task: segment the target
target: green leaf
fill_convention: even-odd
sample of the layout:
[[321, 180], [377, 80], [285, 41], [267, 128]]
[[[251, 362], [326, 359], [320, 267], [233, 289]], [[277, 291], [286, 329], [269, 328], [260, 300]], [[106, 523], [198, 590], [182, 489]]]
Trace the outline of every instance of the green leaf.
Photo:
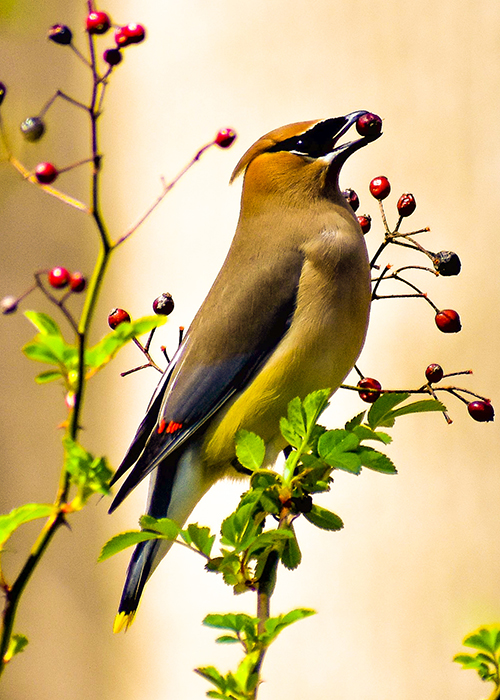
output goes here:
[[265, 624], [266, 636], [265, 642], [268, 646], [278, 635], [282, 630], [295, 622], [310, 616], [316, 614], [315, 610], [303, 608], [297, 608], [283, 615], [266, 620]]
[[67, 436], [63, 438], [63, 444], [65, 451], [65, 468], [70, 476], [70, 480], [78, 489], [78, 494], [72, 503], [74, 509], [80, 509], [94, 493], [100, 493], [106, 495], [109, 493], [109, 481], [112, 475], [112, 471], [110, 470], [104, 457], [99, 458], [95, 458], [78, 443]]
[[146, 317], [130, 322], [125, 322], [121, 324], [112, 332], [104, 337], [101, 341], [91, 348], [88, 349], [85, 354], [85, 363], [89, 368], [99, 369], [108, 363], [123, 346], [134, 338], [152, 330], [152, 329], [162, 325], [166, 322], [166, 316], [154, 316], [150, 317]]
[[298, 449], [302, 443], [302, 439], [300, 435], [294, 430], [287, 418], [283, 417], [280, 420], [280, 429], [281, 433], [287, 442], [294, 447]]
[[66, 366], [73, 362], [77, 356], [77, 351], [75, 347], [67, 344], [61, 336], [38, 334], [32, 342], [25, 345], [22, 349], [24, 354], [30, 359], [46, 363]]
[[144, 541], [155, 539], [163, 539], [165, 538], [161, 535], [155, 532], [140, 530], [124, 532], [113, 537], [105, 543], [98, 558], [98, 562], [101, 562], [129, 547]]
[[243, 466], [252, 471], [260, 469], [263, 463], [266, 450], [264, 440], [254, 433], [244, 430], [239, 430], [236, 434], [235, 438], [236, 442], [236, 455], [239, 461]]
[[320, 529], [335, 531], [342, 529], [344, 525], [340, 517], [324, 508], [321, 507], [314, 504], [311, 511], [303, 514], [306, 519]]
[[9, 645], [3, 659], [4, 663], [6, 663], [10, 661], [12, 657], [24, 651], [25, 648], [28, 644], [28, 639], [25, 635], [19, 634], [13, 634], [9, 642]]
[[209, 614], [203, 619], [202, 624], [208, 627], [219, 629], [224, 629], [236, 632], [242, 632], [246, 630], [252, 630], [257, 628], [258, 619], [243, 613], [238, 614], [232, 613], [228, 613], [224, 614]]
[[394, 424], [394, 420], [391, 416], [391, 412], [394, 407], [408, 398], [409, 394], [405, 392], [403, 393], [383, 393], [373, 404], [368, 413], [368, 423], [371, 428], [375, 429], [380, 426], [385, 427], [392, 427]]
[[392, 441], [392, 437], [386, 433], [381, 431], [376, 431], [372, 430], [369, 426], [365, 425], [355, 426], [352, 430], [356, 434], [360, 441], [367, 440], [376, 440], [381, 442], [385, 444], [390, 444]]
[[62, 378], [62, 373], [58, 370], [49, 370], [39, 374], [35, 378], [36, 383], [40, 384], [44, 384]]
[[175, 540], [180, 533], [181, 529], [176, 522], [168, 518], [157, 519], [149, 515], [143, 515], [139, 520], [142, 529], [159, 533], [163, 538], [171, 540]]
[[223, 691], [226, 689], [226, 683], [224, 678], [215, 667], [211, 666], [196, 668], [194, 671], [203, 677], [214, 685], [219, 688]]
[[29, 310], [24, 312], [25, 317], [38, 329], [41, 334], [46, 335], [56, 335], [61, 336], [61, 332], [56, 322], [51, 317], [44, 313], [32, 311]]
[[393, 411], [392, 416], [393, 418], [414, 413], [431, 412], [441, 412], [446, 411], [445, 405], [440, 401], [433, 399], [427, 399], [411, 403]]
[[193, 545], [206, 556], [209, 557], [215, 540], [215, 534], [211, 536], [209, 527], [201, 527], [197, 524], [189, 524], [187, 530], [181, 532], [181, 535], [184, 539], [184, 534], [188, 535], [190, 541], [186, 543]]
[[361, 471], [361, 460], [355, 451], [359, 445], [359, 439], [355, 433], [340, 429], [325, 432], [320, 438], [318, 442], [318, 452], [321, 458], [330, 466], [357, 474]]
[[293, 530], [292, 529], [293, 537], [285, 541], [284, 547], [281, 556], [281, 560], [286, 569], [292, 570], [298, 567], [301, 561], [302, 557], [299, 545], [297, 539]]
[[355, 427], [360, 426], [366, 412], [364, 411], [355, 416], [344, 425], [346, 426], [344, 426], [346, 430], [353, 431]]
[[25, 504], [13, 510], [8, 514], [0, 516], [0, 549], [19, 526], [35, 519], [45, 518], [50, 516], [54, 510], [53, 504], [44, 504], [32, 503], [30, 504]]
[[378, 472], [389, 474], [396, 474], [397, 472], [395, 465], [388, 456], [367, 446], [361, 446], [358, 451], [362, 466]]
[[303, 438], [306, 432], [305, 415], [302, 408], [302, 403], [299, 397], [296, 397], [290, 401], [287, 407], [287, 419], [292, 429]]
[[241, 641], [236, 637], [228, 635], [224, 635], [217, 638], [215, 639], [216, 643], [223, 644], [233, 644], [238, 643]]
[[329, 398], [332, 391], [328, 388], [320, 390], [311, 393], [306, 396], [303, 402], [303, 408], [306, 418], [306, 426], [308, 430], [311, 425], [315, 424], [320, 416], [329, 405]]
[[491, 653], [494, 652], [492, 641], [489, 632], [486, 628], [480, 628], [477, 632], [470, 635], [466, 637], [463, 641], [464, 646], [471, 647], [483, 651]]

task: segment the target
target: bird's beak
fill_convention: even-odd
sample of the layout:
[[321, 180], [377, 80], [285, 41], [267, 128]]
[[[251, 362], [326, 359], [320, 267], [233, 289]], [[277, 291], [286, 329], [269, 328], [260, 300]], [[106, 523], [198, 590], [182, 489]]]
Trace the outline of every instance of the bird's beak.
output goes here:
[[339, 168], [347, 159], [351, 154], [380, 137], [383, 132], [374, 133], [362, 136], [355, 140], [339, 145], [337, 145], [341, 138], [352, 126], [357, 124], [358, 119], [369, 112], [365, 110], [360, 110], [349, 114], [343, 117], [339, 117], [325, 120], [324, 124], [328, 126], [332, 131], [330, 145], [330, 151], [324, 158], [331, 163], [335, 162]]

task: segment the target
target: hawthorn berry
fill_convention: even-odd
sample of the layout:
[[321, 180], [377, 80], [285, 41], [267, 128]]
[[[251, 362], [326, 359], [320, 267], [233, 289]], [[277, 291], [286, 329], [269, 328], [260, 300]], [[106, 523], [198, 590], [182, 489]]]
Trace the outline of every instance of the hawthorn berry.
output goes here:
[[451, 251], [441, 251], [437, 253], [433, 263], [437, 272], [443, 276], [454, 276], [459, 274], [461, 269], [461, 261], [457, 254]]
[[27, 118], [20, 124], [20, 129], [23, 136], [27, 141], [32, 142], [38, 141], [43, 135], [45, 131], [45, 125], [42, 119], [37, 116]]
[[121, 324], [125, 322], [130, 322], [131, 318], [127, 311], [123, 309], [119, 308], [114, 308], [108, 316], [108, 324], [110, 328], [114, 330]]
[[477, 400], [468, 404], [467, 408], [470, 415], [473, 419], [479, 422], [490, 422], [494, 420], [494, 409], [489, 400]]
[[368, 233], [371, 228], [371, 216], [369, 215], [361, 215], [357, 217], [357, 218], [363, 233], [365, 234]]
[[50, 285], [54, 288], [59, 289], [66, 287], [70, 281], [70, 274], [66, 268], [57, 266], [51, 269], [48, 274], [48, 281]]
[[85, 290], [86, 284], [86, 279], [81, 272], [76, 272], [71, 273], [69, 283], [71, 291], [75, 293], [80, 293]]
[[415, 199], [413, 195], [409, 193], [404, 193], [399, 199], [397, 205], [398, 212], [400, 216], [405, 217], [409, 216], [415, 211], [416, 207], [416, 203]]
[[59, 173], [56, 167], [52, 163], [48, 162], [42, 162], [37, 165], [35, 169], [35, 177], [38, 183], [45, 185], [50, 184], [55, 181]]
[[72, 41], [72, 33], [70, 29], [66, 25], [56, 24], [49, 29], [48, 35], [48, 39], [60, 45], [69, 45]]
[[2, 82], [0, 82], [0, 105], [2, 104], [6, 95], [7, 91], [7, 89], [4, 83]]
[[439, 382], [443, 378], [444, 374], [442, 367], [438, 364], [432, 364], [427, 367], [425, 371], [425, 375], [429, 383], [435, 383]]
[[363, 401], [369, 403], [373, 403], [379, 398], [382, 387], [379, 381], [373, 378], [365, 377], [358, 382], [357, 387], [364, 389], [369, 389], [373, 391], [360, 391], [359, 396]]
[[236, 138], [236, 133], [233, 129], [229, 128], [223, 128], [216, 134], [215, 142], [218, 146], [222, 148], [226, 148], [230, 147]]
[[119, 48], [112, 48], [104, 51], [103, 55], [103, 59], [111, 66], [115, 66], [122, 62], [123, 57]]
[[346, 200], [355, 213], [359, 207], [359, 198], [356, 192], [352, 189], [348, 188], [342, 192], [342, 194]]
[[109, 30], [111, 26], [111, 22], [110, 18], [107, 13], [100, 11], [91, 11], [87, 17], [86, 22], [86, 29], [89, 34], [96, 34], [100, 35], [105, 33]]
[[385, 199], [390, 193], [391, 187], [388, 179], [384, 176], [380, 176], [375, 178], [371, 181], [369, 186], [370, 192], [376, 199], [381, 200]]
[[13, 313], [17, 310], [18, 304], [18, 299], [12, 296], [5, 296], [0, 302], [0, 307], [2, 310], [2, 314], [7, 315]]
[[167, 316], [171, 314], [174, 308], [174, 302], [171, 293], [164, 293], [154, 300], [152, 307], [155, 314], [160, 315], [165, 315]]
[[459, 315], [455, 310], [450, 309], [446, 309], [437, 312], [435, 316], [435, 322], [440, 331], [447, 333], [455, 333], [460, 331], [462, 326]]
[[359, 117], [356, 123], [356, 128], [359, 134], [362, 136], [372, 137], [377, 136], [381, 133], [382, 125], [382, 119], [378, 115], [371, 113], [365, 113]]
[[145, 39], [146, 31], [142, 25], [138, 24], [130, 24], [120, 27], [115, 34], [115, 42], [119, 48], [123, 48], [131, 44], [140, 43]]

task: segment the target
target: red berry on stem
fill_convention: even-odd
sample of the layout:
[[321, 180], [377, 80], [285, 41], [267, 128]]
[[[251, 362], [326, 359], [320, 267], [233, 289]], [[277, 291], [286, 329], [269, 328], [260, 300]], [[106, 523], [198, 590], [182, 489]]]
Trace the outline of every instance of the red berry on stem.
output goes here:
[[475, 420], [479, 422], [489, 422], [494, 420], [494, 409], [489, 400], [477, 400], [468, 404], [468, 411], [471, 417]]
[[130, 322], [131, 320], [130, 316], [126, 310], [118, 308], [113, 309], [108, 316], [108, 325], [114, 330], [121, 324], [125, 322]]
[[389, 181], [384, 175], [379, 177], [375, 178], [371, 181], [369, 186], [370, 192], [376, 199], [381, 200], [385, 199], [389, 195], [391, 188]]
[[87, 16], [86, 23], [86, 27], [87, 31], [91, 34], [103, 34], [107, 32], [111, 26], [111, 22], [110, 18], [107, 13], [100, 11], [93, 11]]
[[103, 59], [111, 66], [115, 66], [122, 62], [123, 57], [120, 50], [118, 48], [106, 49], [103, 54]]
[[445, 333], [455, 333], [460, 331], [462, 326], [459, 315], [455, 310], [450, 309], [446, 309], [437, 312], [435, 316], [435, 323], [440, 330]]
[[71, 292], [80, 293], [85, 289], [86, 285], [86, 279], [81, 272], [73, 272], [70, 276], [70, 281], [69, 281]]
[[50, 285], [54, 288], [58, 289], [66, 287], [70, 281], [70, 274], [66, 268], [62, 267], [54, 267], [49, 271], [48, 276], [48, 281]]
[[349, 204], [355, 213], [359, 207], [359, 198], [356, 192], [352, 189], [349, 188], [342, 192], [342, 194]]
[[140, 43], [145, 39], [146, 31], [142, 25], [138, 24], [129, 24], [119, 28], [115, 34], [115, 41], [118, 47], [123, 48], [131, 44]]
[[56, 167], [52, 163], [48, 162], [42, 162], [37, 165], [35, 169], [35, 177], [38, 183], [45, 185], [50, 184], [55, 181], [59, 173]]
[[229, 128], [224, 128], [219, 131], [215, 138], [215, 142], [218, 146], [222, 148], [226, 148], [230, 147], [236, 138], [236, 133], [233, 129]]
[[357, 387], [364, 389], [370, 389], [373, 391], [360, 391], [359, 395], [362, 400], [368, 403], [373, 403], [379, 398], [381, 389], [382, 389], [381, 384], [376, 379], [372, 378], [365, 377], [358, 382]]
[[368, 233], [371, 228], [371, 217], [368, 215], [362, 215], [357, 217], [359, 223], [363, 233], [365, 234]]
[[398, 212], [400, 216], [405, 217], [409, 216], [415, 211], [416, 207], [416, 203], [415, 199], [413, 195], [409, 193], [404, 193], [399, 199], [397, 205]]
[[443, 378], [444, 374], [442, 367], [438, 364], [432, 364], [427, 367], [425, 371], [425, 375], [429, 383], [435, 383], [439, 382]]
[[160, 315], [170, 315], [174, 308], [174, 302], [171, 293], [162, 293], [159, 297], [155, 299], [152, 306], [155, 314]]
[[60, 45], [69, 45], [72, 40], [72, 33], [70, 29], [66, 25], [56, 24], [49, 29], [48, 35], [48, 39]]
[[372, 137], [377, 136], [381, 133], [382, 125], [382, 119], [378, 115], [371, 113], [365, 113], [359, 117], [356, 123], [356, 128], [359, 134], [362, 136]]

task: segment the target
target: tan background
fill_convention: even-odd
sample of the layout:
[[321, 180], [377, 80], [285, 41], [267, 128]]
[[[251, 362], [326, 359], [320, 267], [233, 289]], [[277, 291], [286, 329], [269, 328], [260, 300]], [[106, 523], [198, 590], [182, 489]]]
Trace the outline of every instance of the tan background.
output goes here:
[[[394, 186], [387, 212], [392, 223], [398, 194], [411, 190], [419, 201], [414, 226], [430, 225], [434, 232], [421, 241], [432, 249], [456, 249], [464, 263], [461, 276], [445, 280], [417, 277], [440, 306], [459, 309], [465, 329], [457, 336], [440, 335], [424, 302], [378, 302], [360, 366], [387, 386], [417, 386], [428, 363], [439, 362], [449, 371], [473, 367], [476, 375], [463, 383], [492, 397], [500, 410], [498, 370], [500, 150], [499, 142], [500, 6], [490, 0], [430, 1], [397, 0], [336, 2], [321, 0], [134, 2], [110, 1], [105, 7], [117, 22], [139, 21], [148, 27], [148, 42], [128, 50], [112, 81], [101, 128], [105, 155], [104, 210], [115, 236], [138, 217], [159, 192], [159, 176], [172, 177], [221, 126], [233, 125], [240, 137], [231, 151], [210, 151], [125, 248], [116, 254], [96, 319], [95, 338], [106, 332], [106, 315], [112, 306], [124, 306], [135, 316], [148, 314], [152, 299], [167, 289], [176, 297], [176, 312], [160, 340], [174, 350], [178, 324], [188, 325], [224, 258], [238, 214], [239, 184], [229, 189], [226, 182], [240, 154], [264, 132], [291, 121], [335, 116], [366, 107], [384, 117], [384, 137], [355, 156], [346, 166], [341, 183], [360, 192], [363, 212], [378, 213], [366, 189], [371, 178], [386, 173]], [[458, 401], [447, 400], [455, 423], [449, 428], [438, 414], [401, 419], [390, 454], [400, 470], [395, 478], [365, 472], [358, 478], [341, 473], [324, 502], [344, 518], [345, 531], [333, 535], [298, 526], [305, 562], [296, 574], [280, 574], [275, 613], [300, 605], [317, 608], [319, 614], [284, 633], [267, 657], [260, 698], [383, 700], [387, 698], [459, 700], [487, 696], [488, 688], [450, 661], [465, 634], [481, 624], [500, 620], [500, 584], [498, 424], [475, 424]], [[206, 612], [253, 608], [251, 597], [235, 599], [185, 551], [173, 551], [148, 586], [136, 624], [127, 635], [113, 636], [110, 631], [129, 555], [98, 565], [95, 561], [102, 543], [118, 530], [135, 526], [145, 498], [143, 487], [110, 519], [104, 499], [72, 519], [71, 530], [60, 531], [23, 599], [16, 630], [27, 634], [32, 643], [7, 671], [0, 696], [5, 700], [115, 700], [190, 700], [204, 696], [207, 685], [190, 670], [196, 665], [219, 664], [224, 669], [236, 664], [237, 650], [214, 647], [214, 634], [199, 625]], [[1, 5], [0, 77], [10, 88], [2, 111], [19, 156], [29, 167], [47, 158], [62, 166], [88, 154], [83, 115], [61, 103], [49, 113], [49, 132], [38, 145], [22, 144], [16, 127], [58, 87], [85, 101], [88, 78], [69, 50], [47, 43], [44, 30], [59, 21], [70, 25], [83, 48], [84, 3], [18, 1]], [[1, 320], [0, 513], [26, 502], [53, 499], [61, 455], [57, 425], [66, 415], [59, 388], [35, 386], [36, 368], [18, 350], [32, 333], [21, 314]], [[90, 272], [97, 238], [89, 221], [24, 182], [5, 164], [0, 166], [2, 255], [0, 297], [27, 288], [33, 270], [60, 264]], [[90, 387], [84, 420], [86, 447], [119, 463], [157, 379], [153, 370], [120, 380], [119, 373], [140, 360], [132, 347]], [[192, 517], [215, 528], [242, 488], [229, 483], [212, 491]], [[7, 571], [12, 577], [38, 529], [27, 525], [2, 556]], [[362, 408], [354, 396], [337, 395], [328, 422], [336, 426]], [[86, 169], [60, 177], [66, 191], [88, 198]], [[47, 308], [34, 295], [23, 308]], [[378, 236], [372, 232], [367, 243], [375, 250]]]

